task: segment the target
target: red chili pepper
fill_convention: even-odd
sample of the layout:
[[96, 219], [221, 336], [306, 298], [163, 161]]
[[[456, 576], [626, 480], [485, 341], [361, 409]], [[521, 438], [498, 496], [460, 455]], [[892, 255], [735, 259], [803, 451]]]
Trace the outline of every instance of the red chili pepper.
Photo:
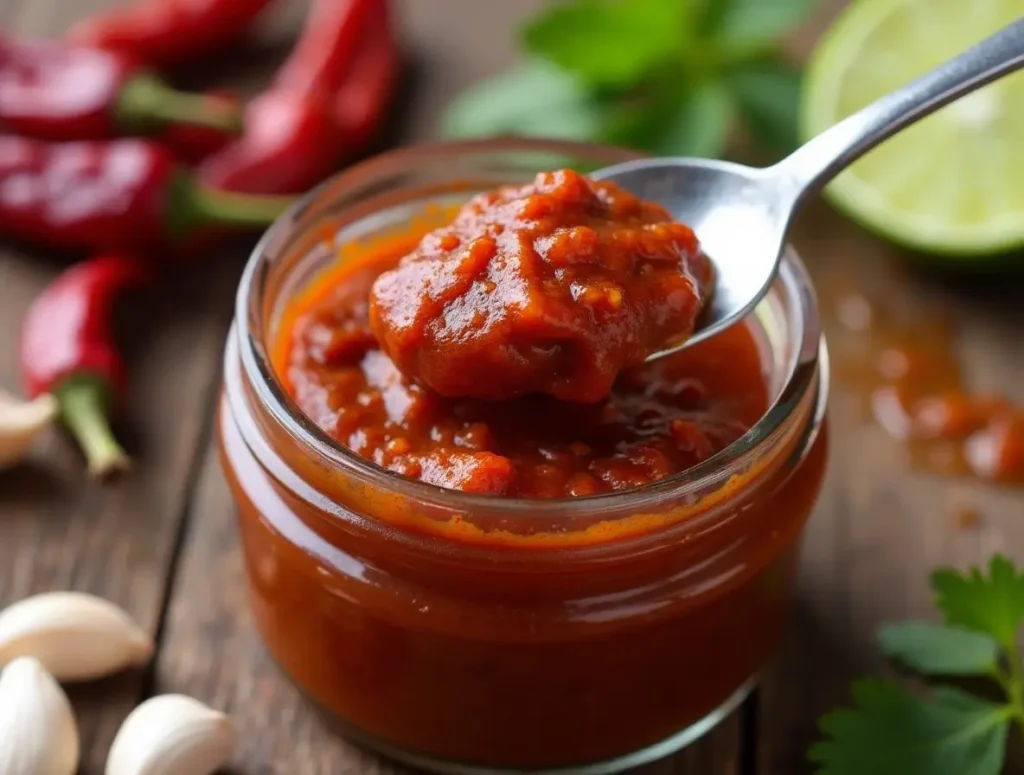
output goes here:
[[335, 167], [340, 155], [340, 147], [330, 103], [324, 97], [318, 100], [285, 91], [268, 91], [254, 98], [247, 107], [245, 116], [246, 130], [241, 138], [199, 165], [196, 172], [203, 183], [218, 189], [259, 194], [299, 193], [309, 189]]
[[73, 26], [66, 37], [73, 42], [126, 53], [145, 63], [158, 68], [179, 65], [216, 52], [243, 35], [268, 5], [270, 0], [140, 0], [134, 3], [105, 10]]
[[71, 249], [147, 252], [178, 249], [189, 239], [222, 227], [261, 227], [271, 222], [291, 203], [288, 197], [263, 197], [215, 191], [198, 184], [190, 172], [178, 165], [170, 149], [147, 140], [127, 139], [105, 142], [48, 143], [0, 134], [0, 234]]
[[[226, 147], [237, 138], [238, 132], [193, 125], [175, 124], [159, 135], [159, 140], [170, 148], [178, 159], [192, 165], [198, 164]], [[236, 95], [220, 91], [212, 91], [203, 96], [219, 105], [221, 110], [233, 112], [240, 117], [243, 109]]]
[[336, 122], [345, 147], [352, 152], [366, 145], [380, 129], [390, 100], [396, 86], [401, 67], [401, 58], [391, 25], [388, 5], [383, 3], [378, 6], [377, 13], [367, 21], [369, 34], [362, 36], [357, 50], [343, 83], [335, 92], [333, 100]]
[[[353, 138], [361, 141], [385, 107], [398, 66], [397, 50], [392, 36], [386, 0], [315, 0], [299, 42], [270, 87], [248, 104], [243, 136], [199, 167], [200, 180], [219, 189], [257, 193], [297, 193], [312, 187], [334, 170], [341, 159], [354, 151]], [[376, 109], [373, 117], [364, 115], [368, 109]], [[347, 127], [355, 130], [351, 136], [345, 136]], [[349, 126], [338, 123], [343, 116]]]
[[49, 391], [57, 398], [61, 417], [85, 454], [91, 474], [101, 476], [128, 467], [129, 458], [114, 437], [108, 420], [117, 401], [123, 396], [126, 382], [124, 363], [113, 339], [112, 305], [123, 291], [145, 283], [149, 277], [145, 264], [138, 259], [115, 254], [97, 256], [67, 269], [42, 291], [30, 307], [23, 321], [21, 333], [20, 366], [27, 394], [32, 397]]
[[343, 82], [361, 40], [370, 30], [369, 23], [386, 17], [388, 0], [313, 0], [298, 42], [275, 76], [273, 88], [309, 95], [333, 93]]
[[204, 96], [176, 91], [155, 75], [142, 69], [130, 58], [125, 55], [95, 48], [69, 47], [57, 43], [19, 39], [0, 35], [0, 127], [18, 134], [52, 140], [100, 139], [123, 134], [151, 133], [169, 125], [182, 124], [212, 128], [237, 134], [241, 129], [241, 112], [238, 105]]

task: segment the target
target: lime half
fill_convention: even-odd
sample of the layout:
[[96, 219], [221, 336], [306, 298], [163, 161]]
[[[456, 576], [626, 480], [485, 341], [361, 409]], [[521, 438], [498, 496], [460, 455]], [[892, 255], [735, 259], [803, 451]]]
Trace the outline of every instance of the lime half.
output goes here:
[[[858, 222], [900, 243], [929, 252], [967, 255], [1001, 252], [1024, 245], [1024, 73], [1014, 74], [967, 96], [891, 138], [839, 176], [826, 188], [827, 197]], [[908, 82], [1024, 15], [1024, 0], [856, 0], [819, 43], [809, 65], [803, 98], [802, 129], [808, 139], [879, 97]]]

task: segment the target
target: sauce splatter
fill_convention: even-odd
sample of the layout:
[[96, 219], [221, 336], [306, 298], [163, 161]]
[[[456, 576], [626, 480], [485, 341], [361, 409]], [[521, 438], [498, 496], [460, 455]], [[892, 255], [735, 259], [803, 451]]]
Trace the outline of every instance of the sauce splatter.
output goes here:
[[906, 443], [914, 463], [926, 471], [946, 475], [972, 475], [983, 480], [1009, 484], [1024, 484], [1024, 407], [1001, 395], [971, 392], [955, 352], [953, 323], [934, 313], [916, 314], [912, 311], [887, 309], [855, 290], [837, 297], [830, 306], [838, 327], [829, 337], [837, 354], [835, 372], [839, 380], [858, 389], [866, 396], [872, 415], [888, 434]]

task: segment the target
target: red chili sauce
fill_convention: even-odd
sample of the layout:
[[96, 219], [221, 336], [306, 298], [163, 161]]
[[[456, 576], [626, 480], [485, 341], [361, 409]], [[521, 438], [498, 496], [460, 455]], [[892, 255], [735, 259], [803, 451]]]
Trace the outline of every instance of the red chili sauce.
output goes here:
[[622, 366], [639, 363], [670, 339], [691, 334], [712, 284], [712, 268], [690, 227], [674, 222], [661, 206], [640, 199], [610, 183], [596, 183], [569, 169], [539, 174], [531, 185], [503, 188], [476, 196], [462, 208], [451, 225], [432, 232], [396, 267], [382, 274], [371, 289], [369, 312], [371, 326], [382, 348], [402, 372], [443, 396], [499, 399], [543, 392], [564, 400], [595, 402], [607, 396]]
[[[537, 229], [558, 235], [562, 216], [550, 215], [521, 228], [512, 218], [546, 186], [556, 210], [574, 224], [586, 220], [597, 239], [597, 255], [615, 255], [616, 267], [637, 267], [650, 260], [654, 279], [644, 279], [641, 271], [622, 293], [622, 304], [639, 310], [625, 317], [627, 327], [651, 314], [656, 322], [673, 318], [668, 308], [694, 314], [698, 285], [684, 273], [671, 280], [668, 264], [678, 269], [699, 253], [688, 229], [654, 221], [659, 209], [606, 187], [592, 187], [572, 172], [545, 175], [520, 199], [513, 189], [475, 198], [457, 217], [451, 229], [413, 235], [368, 249], [325, 272], [286, 312], [276, 358], [278, 370], [299, 407], [326, 433], [361, 456], [389, 470], [436, 485], [469, 492], [532, 498], [578, 497], [637, 487], [668, 477], [696, 465], [735, 441], [765, 413], [768, 400], [760, 350], [748, 327], [740, 326], [655, 364], [625, 367], [599, 401], [582, 403], [535, 393], [499, 401], [443, 396], [401, 372], [374, 335], [372, 289], [389, 285], [387, 271], [399, 265], [398, 275], [438, 251], [446, 233], [472, 243], [472, 234], [491, 232], [496, 223], [505, 222], [506, 245], [539, 239]], [[542, 274], [523, 275], [525, 268], [498, 270], [500, 260], [488, 259], [496, 289], [505, 281], [539, 295], [540, 317], [557, 317], [566, 299], [539, 291]], [[485, 317], [496, 318], [514, 296], [506, 291], [475, 295], [466, 290], [458, 304], [482, 303]], [[486, 395], [483, 383], [508, 377], [498, 358], [485, 367], [465, 365], [481, 385], [467, 392]], [[571, 265], [566, 276], [594, 278], [590, 288], [605, 288], [626, 275], [595, 268], [577, 271]], [[496, 350], [519, 325], [511, 322], [494, 332], [492, 348]], [[597, 313], [577, 331], [580, 350], [586, 350]], [[689, 301], [660, 303], [657, 288], [666, 297], [681, 293]], [[589, 378], [589, 366], [572, 379]], [[418, 309], [419, 297], [410, 299], [410, 309]], [[504, 246], [496, 255], [511, 255]]]

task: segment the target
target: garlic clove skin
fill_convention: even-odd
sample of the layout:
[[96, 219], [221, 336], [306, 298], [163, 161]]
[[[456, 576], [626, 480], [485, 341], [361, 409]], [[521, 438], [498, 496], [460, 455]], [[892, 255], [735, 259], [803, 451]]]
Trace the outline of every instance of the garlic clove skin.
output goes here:
[[78, 730], [75, 718], [67, 697], [56, 681], [35, 658], [21, 657], [11, 662], [0, 674], [0, 772], [4, 775], [72, 775], [77, 771], [80, 753]]
[[188, 696], [177, 694], [168, 694], [154, 697], [142, 703], [126, 718], [115, 737], [108, 756], [105, 775], [207, 775], [226, 765], [232, 756], [236, 741], [236, 734], [233, 724], [227, 716]]
[[12, 466], [21, 460], [28, 452], [36, 437], [53, 423], [58, 413], [58, 403], [53, 395], [43, 394], [30, 401], [24, 401], [4, 391], [0, 391], [0, 469]]
[[153, 652], [152, 638], [139, 627], [123, 609], [108, 601], [93, 595], [77, 592], [49, 592], [23, 599], [0, 612], [0, 665], [22, 656], [31, 656], [39, 660], [58, 681], [65, 682], [92, 680], [147, 661]]

